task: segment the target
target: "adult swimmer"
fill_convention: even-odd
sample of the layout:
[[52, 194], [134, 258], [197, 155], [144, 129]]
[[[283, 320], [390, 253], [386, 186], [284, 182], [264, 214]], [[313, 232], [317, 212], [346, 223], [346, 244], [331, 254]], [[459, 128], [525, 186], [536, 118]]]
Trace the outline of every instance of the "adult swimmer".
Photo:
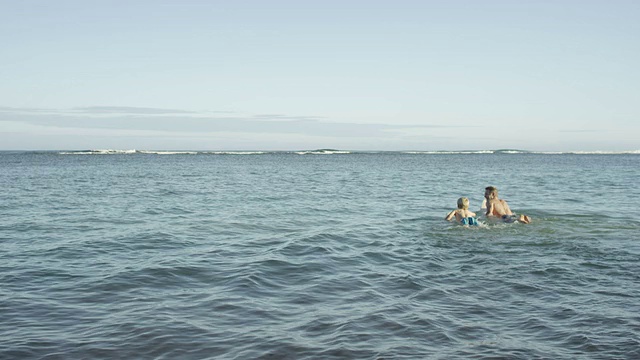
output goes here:
[[498, 197], [498, 189], [493, 186], [486, 187], [484, 196], [486, 201], [483, 206], [486, 204], [486, 213], [487, 217], [496, 217], [501, 219], [505, 222], [521, 222], [527, 224], [531, 223], [531, 218], [526, 215], [518, 215], [513, 214], [506, 201]]

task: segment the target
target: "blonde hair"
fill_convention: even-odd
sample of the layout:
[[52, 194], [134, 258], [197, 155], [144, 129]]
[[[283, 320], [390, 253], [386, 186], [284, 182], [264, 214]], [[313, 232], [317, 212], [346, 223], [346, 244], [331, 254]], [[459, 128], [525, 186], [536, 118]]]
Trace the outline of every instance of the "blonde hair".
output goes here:
[[469, 205], [469, 199], [465, 197], [462, 197], [458, 199], [457, 204], [458, 208], [461, 209], [468, 209]]

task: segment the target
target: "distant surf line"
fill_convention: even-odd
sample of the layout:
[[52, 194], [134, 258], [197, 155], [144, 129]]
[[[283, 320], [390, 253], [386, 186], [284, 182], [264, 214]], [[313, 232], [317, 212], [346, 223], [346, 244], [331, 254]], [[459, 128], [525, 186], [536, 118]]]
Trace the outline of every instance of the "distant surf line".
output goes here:
[[539, 151], [517, 150], [510, 149], [502, 150], [458, 150], [454, 151], [448, 150], [424, 151], [359, 151], [327, 149], [288, 151], [269, 151], [249, 150], [223, 151], [163, 150], [146, 150], [124, 149], [98, 149], [94, 150], [79, 150], [57, 151], [58, 155], [256, 155], [279, 154], [308, 155], [339, 155], [362, 154], [396, 154], [419, 155], [497, 155], [523, 154], [546, 155], [640, 155], [640, 150], [618, 151]]

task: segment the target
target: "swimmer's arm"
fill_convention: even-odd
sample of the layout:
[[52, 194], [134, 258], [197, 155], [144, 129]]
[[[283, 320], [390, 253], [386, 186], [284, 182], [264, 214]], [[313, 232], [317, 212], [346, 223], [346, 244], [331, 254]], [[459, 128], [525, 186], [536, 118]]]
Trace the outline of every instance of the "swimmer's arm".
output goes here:
[[513, 215], [513, 214], [508, 205], [506, 201], [503, 200], [502, 203], [504, 207], [505, 214], [508, 215]]
[[468, 215], [472, 217], [476, 217], [477, 216], [475, 212], [473, 212], [469, 211], [468, 214]]
[[486, 216], [493, 216], [494, 206], [493, 202], [487, 202], [486, 211]]
[[450, 212], [445, 218], [446, 221], [451, 221], [455, 216], [456, 210], [454, 210]]

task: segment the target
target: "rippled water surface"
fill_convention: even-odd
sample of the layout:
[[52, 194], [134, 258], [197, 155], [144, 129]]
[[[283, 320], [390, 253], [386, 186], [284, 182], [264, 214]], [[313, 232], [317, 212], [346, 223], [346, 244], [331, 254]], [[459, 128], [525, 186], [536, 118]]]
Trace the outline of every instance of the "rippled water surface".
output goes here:
[[[119, 154], [0, 152], [0, 358], [67, 359], [405, 359], [496, 358], [519, 359], [640, 359], [640, 221], [635, 214], [640, 192], [640, 155], [336, 153], [332, 154], [260, 153]], [[514, 211], [532, 216], [533, 224], [493, 224], [480, 217], [481, 227], [465, 227], [443, 221], [460, 196], [470, 197], [472, 211], [479, 208], [485, 185], [495, 185]]]

